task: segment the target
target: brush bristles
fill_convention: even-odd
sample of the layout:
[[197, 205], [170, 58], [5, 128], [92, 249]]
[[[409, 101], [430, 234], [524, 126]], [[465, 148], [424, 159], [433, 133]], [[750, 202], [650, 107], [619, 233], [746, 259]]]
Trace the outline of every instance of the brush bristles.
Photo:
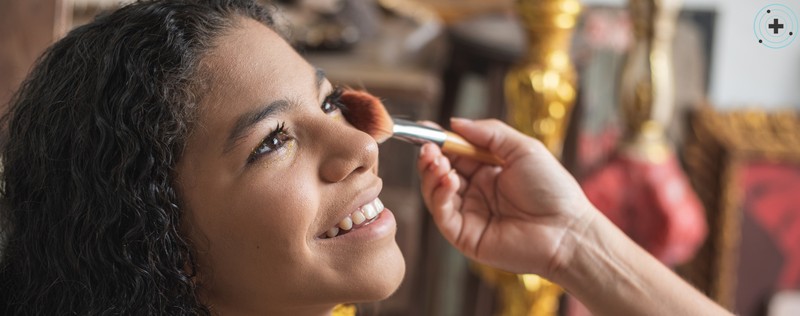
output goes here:
[[380, 100], [376, 97], [366, 92], [349, 89], [345, 89], [342, 94], [340, 99], [341, 103], [345, 105], [347, 109], [344, 113], [345, 117], [353, 126], [375, 138], [378, 143], [382, 143], [393, 135], [393, 122], [389, 114]]

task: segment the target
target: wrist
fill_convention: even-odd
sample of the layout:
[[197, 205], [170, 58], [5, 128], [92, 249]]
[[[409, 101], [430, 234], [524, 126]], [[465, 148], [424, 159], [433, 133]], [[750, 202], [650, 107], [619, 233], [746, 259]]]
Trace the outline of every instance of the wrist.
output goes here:
[[552, 280], [564, 288], [587, 306], [598, 304], [603, 305], [603, 301], [596, 301], [599, 297], [596, 293], [613, 293], [638, 288], [639, 277], [630, 273], [647, 253], [638, 251], [638, 246], [634, 243], [608, 219], [600, 212], [592, 207], [585, 220], [575, 226], [565, 238], [564, 245], [565, 252], [561, 262], [553, 271]]
[[547, 278], [557, 283], [564, 285], [567, 280], [572, 279], [569, 275], [579, 270], [579, 261], [582, 257], [580, 253], [593, 246], [589, 244], [595, 236], [599, 235], [598, 231], [599, 220], [604, 216], [590, 204], [580, 213], [581, 214], [569, 223], [555, 255], [549, 265], [547, 271], [548, 273]]

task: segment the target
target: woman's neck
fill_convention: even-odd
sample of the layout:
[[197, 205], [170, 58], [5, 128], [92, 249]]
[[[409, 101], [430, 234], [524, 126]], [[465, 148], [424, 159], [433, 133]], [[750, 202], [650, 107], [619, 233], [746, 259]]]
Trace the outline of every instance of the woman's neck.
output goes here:
[[209, 308], [213, 315], [235, 316], [264, 315], [310, 316], [355, 316], [355, 308], [352, 313], [334, 313], [334, 310], [341, 311], [340, 305], [328, 303], [315, 305], [307, 304], [294, 305], [282, 304], [275, 304], [275, 302], [267, 302], [267, 300], [241, 297], [241, 296], [222, 298], [204, 293], [207, 295], [201, 295], [201, 299]]
[[347, 310], [338, 309], [333, 305], [319, 306], [287, 307], [289, 306], [281, 307], [271, 306], [267, 307], [257, 308], [216, 304], [211, 304], [210, 307], [212, 315], [237, 316], [264, 315], [308, 316], [355, 316], [355, 310], [351, 313], [347, 313]]

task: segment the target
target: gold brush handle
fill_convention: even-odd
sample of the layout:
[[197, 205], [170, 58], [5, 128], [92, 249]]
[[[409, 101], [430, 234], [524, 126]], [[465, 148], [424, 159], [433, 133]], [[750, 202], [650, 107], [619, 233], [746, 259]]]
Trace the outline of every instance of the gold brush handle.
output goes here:
[[466, 140], [462, 137], [452, 132], [445, 131], [447, 137], [442, 146], [442, 152], [454, 154], [467, 157], [481, 162], [499, 166], [504, 164], [504, 161], [500, 158], [484, 149], [477, 147]]

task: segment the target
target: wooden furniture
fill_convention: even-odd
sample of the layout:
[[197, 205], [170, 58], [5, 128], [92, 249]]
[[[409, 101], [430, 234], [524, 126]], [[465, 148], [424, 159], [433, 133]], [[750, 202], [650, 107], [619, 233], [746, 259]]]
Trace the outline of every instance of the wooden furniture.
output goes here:
[[449, 119], [458, 109], [457, 104], [463, 80], [467, 74], [474, 73], [485, 78], [488, 97], [485, 101], [485, 117], [491, 117], [503, 119], [505, 115], [505, 99], [503, 83], [508, 70], [524, 53], [527, 41], [521, 24], [516, 16], [505, 14], [495, 14], [482, 16], [457, 23], [449, 27], [447, 34], [449, 46], [448, 63], [442, 75], [443, 91], [442, 99], [438, 115], [439, 123], [444, 126], [449, 126]]
[[430, 8], [437, 13], [446, 24], [450, 25], [473, 18], [477, 16], [495, 13], [499, 13], [512, 11], [515, 0], [398, 0], [401, 1], [408, 1], [424, 5]]

